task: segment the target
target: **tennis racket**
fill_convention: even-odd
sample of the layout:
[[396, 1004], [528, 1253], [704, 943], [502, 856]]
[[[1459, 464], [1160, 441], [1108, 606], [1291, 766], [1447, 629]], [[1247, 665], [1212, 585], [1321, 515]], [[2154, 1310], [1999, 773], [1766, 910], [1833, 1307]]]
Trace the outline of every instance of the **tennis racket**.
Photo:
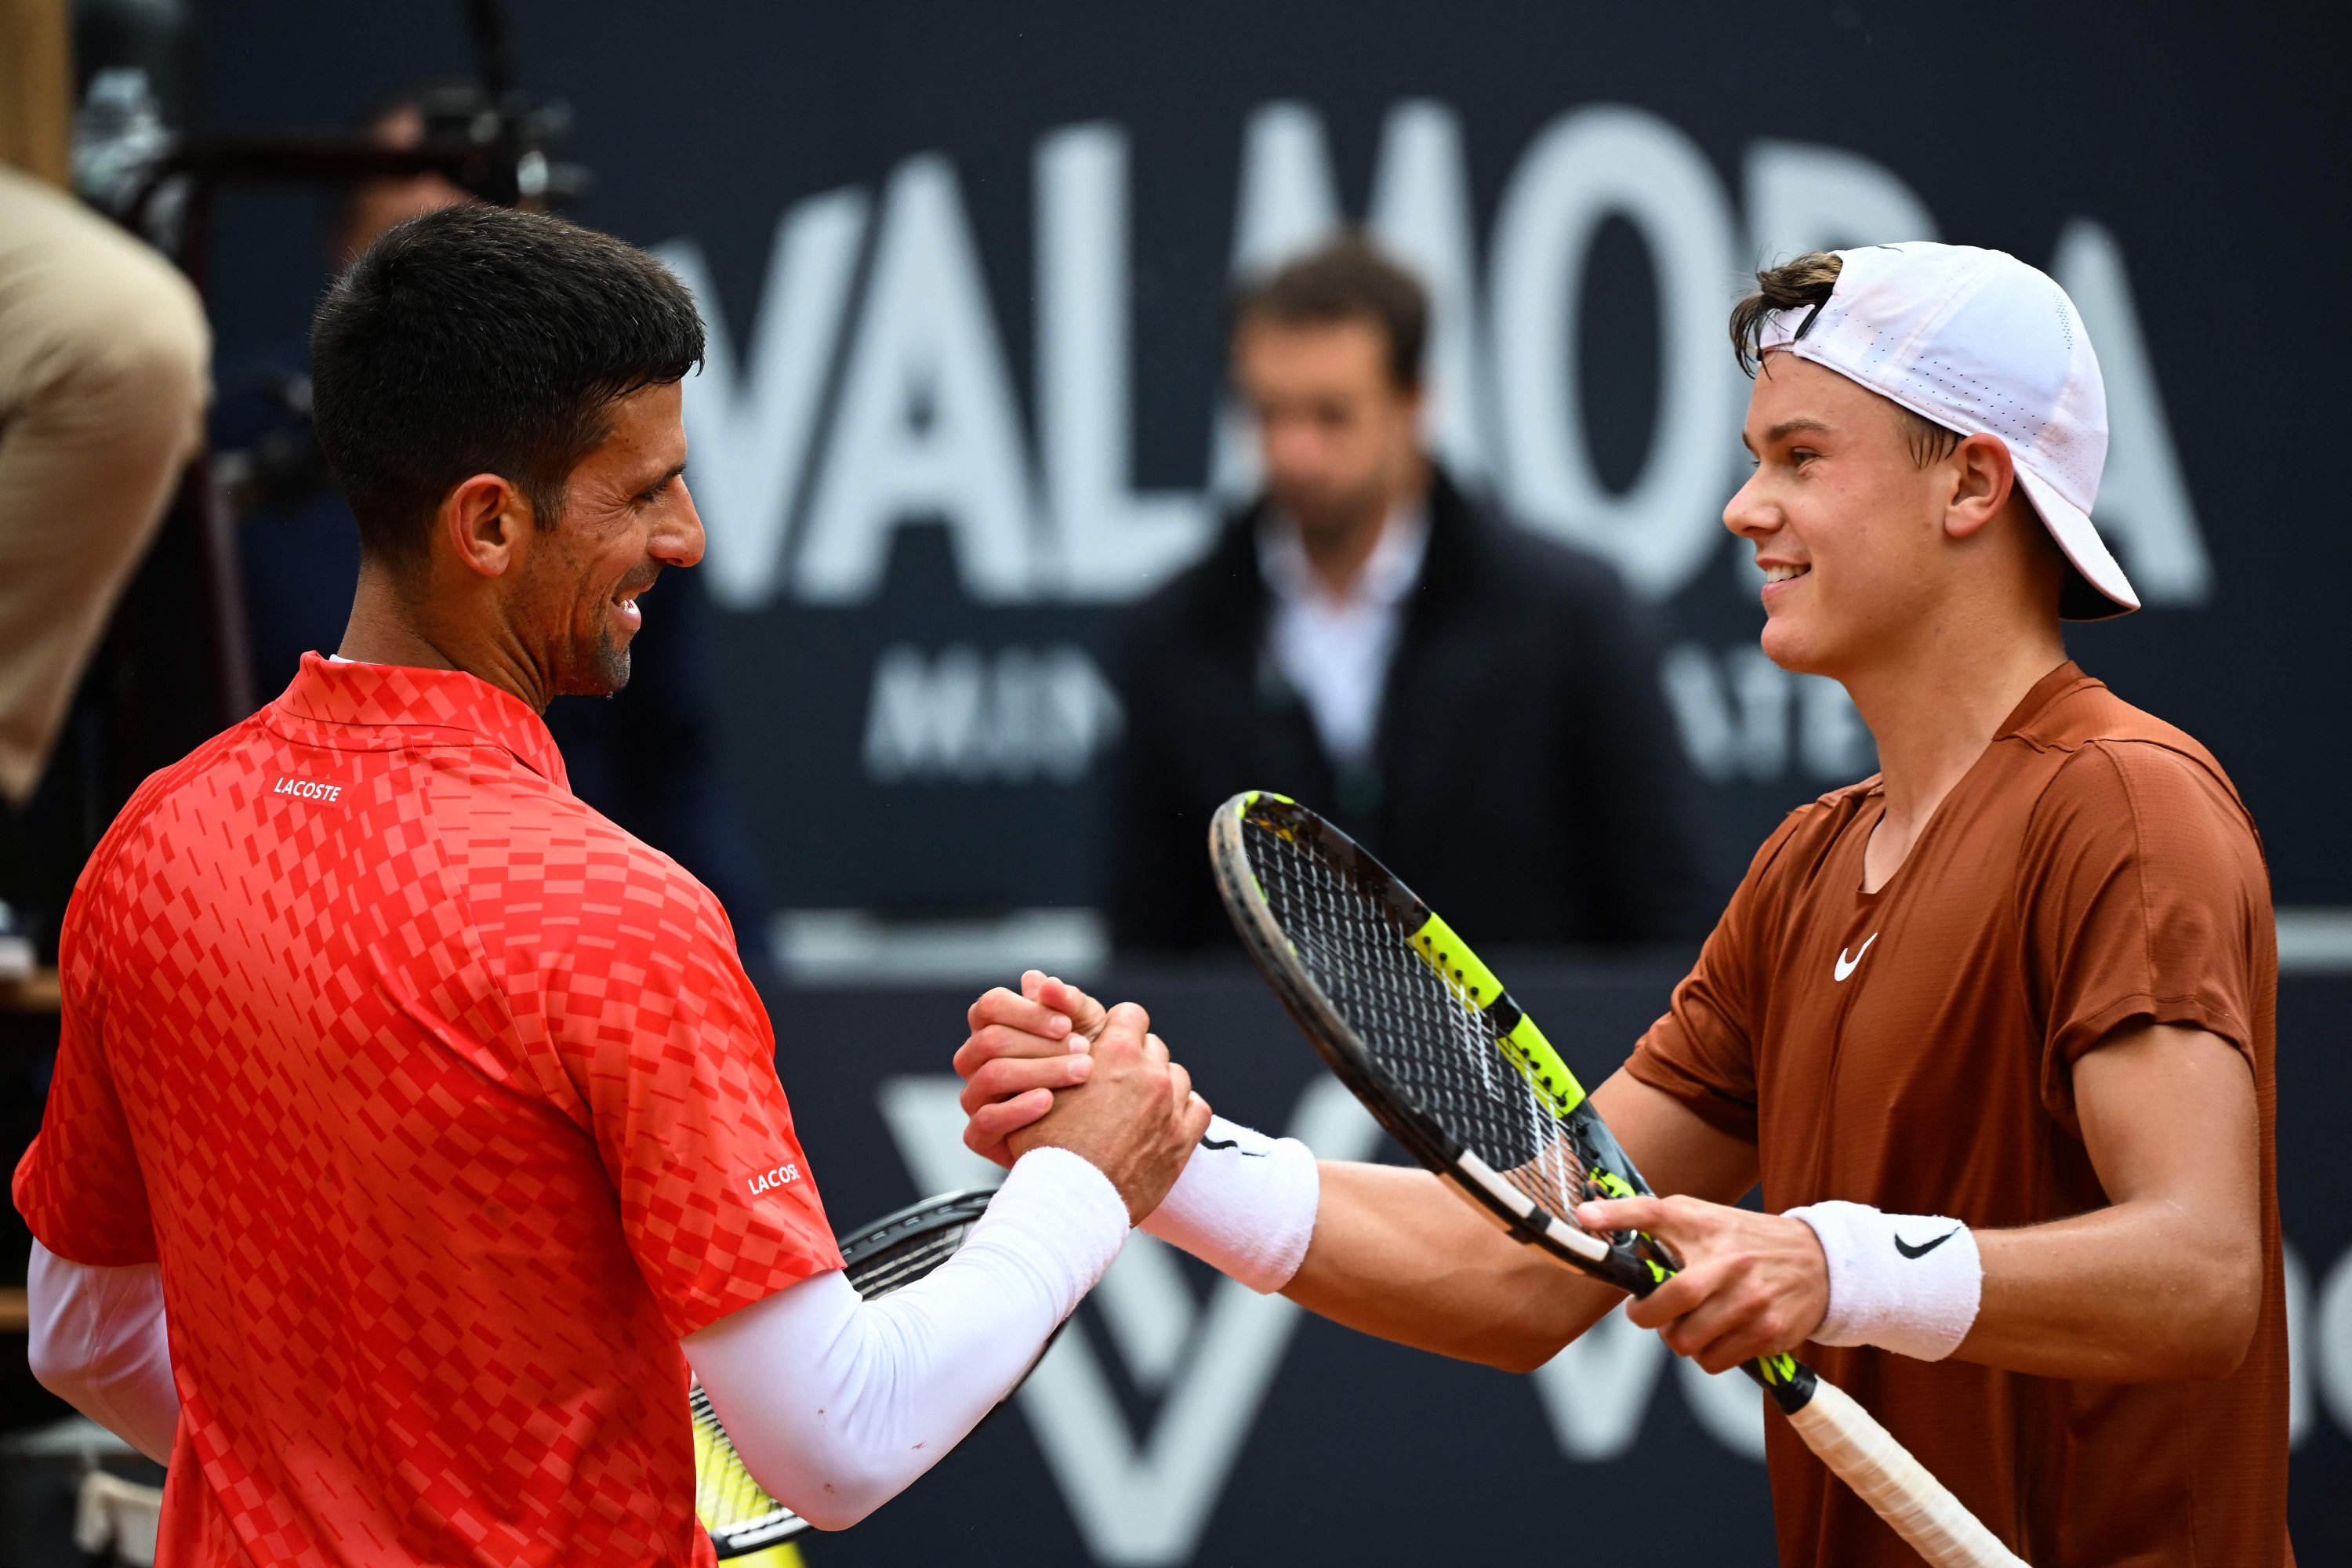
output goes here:
[[[742, 1463], [698, 1382], [689, 1390], [697, 1472], [697, 1513], [714, 1543], [717, 1557], [743, 1568], [770, 1568], [760, 1559], [809, 1529], [805, 1521], [766, 1493]], [[929, 1198], [889, 1215], [849, 1235], [839, 1242], [848, 1279], [864, 1299], [881, 1297], [925, 1277], [955, 1253], [994, 1194], [989, 1190], [972, 1190]]]
[[[1592, 1234], [1575, 1223], [1574, 1206], [1590, 1199], [1651, 1192], [1546, 1036], [1451, 928], [1370, 854], [1313, 812], [1279, 795], [1249, 792], [1226, 802], [1211, 826], [1211, 854], [1221, 893], [1246, 949], [1328, 1065], [1403, 1148], [1512, 1236], [1559, 1262], [1643, 1297], [1681, 1267], [1669, 1249], [1644, 1233]], [[1817, 1455], [1936, 1568], [2025, 1568], [2014, 1555], [1854, 1401], [1789, 1354], [1764, 1357], [1745, 1367]]]

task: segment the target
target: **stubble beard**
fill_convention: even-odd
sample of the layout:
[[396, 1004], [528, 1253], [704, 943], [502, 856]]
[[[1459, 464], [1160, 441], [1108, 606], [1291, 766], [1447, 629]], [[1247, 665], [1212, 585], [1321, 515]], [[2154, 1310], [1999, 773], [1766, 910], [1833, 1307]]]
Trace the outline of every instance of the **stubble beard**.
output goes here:
[[592, 667], [600, 683], [600, 695], [614, 695], [627, 685], [632, 672], [632, 652], [628, 647], [615, 644], [608, 620], [598, 631]]
[[559, 682], [556, 695], [603, 697], [614, 696], [627, 685], [633, 669], [631, 649], [615, 642], [610, 625], [600, 626], [584, 651], [585, 657], [574, 659], [571, 675]]

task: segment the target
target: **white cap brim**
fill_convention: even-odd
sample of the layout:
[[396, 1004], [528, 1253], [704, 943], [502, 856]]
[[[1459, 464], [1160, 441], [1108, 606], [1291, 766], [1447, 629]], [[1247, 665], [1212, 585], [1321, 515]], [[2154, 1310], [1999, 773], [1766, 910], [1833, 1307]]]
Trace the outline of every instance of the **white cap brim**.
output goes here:
[[2084, 621], [2109, 618], [2139, 609], [2140, 601], [2121, 567], [2095, 528], [2088, 515], [2063, 497], [2022, 461], [2014, 465], [2014, 476], [2064, 555], [2098, 598], [2078, 593], [2062, 595], [2062, 613], [2066, 619]]

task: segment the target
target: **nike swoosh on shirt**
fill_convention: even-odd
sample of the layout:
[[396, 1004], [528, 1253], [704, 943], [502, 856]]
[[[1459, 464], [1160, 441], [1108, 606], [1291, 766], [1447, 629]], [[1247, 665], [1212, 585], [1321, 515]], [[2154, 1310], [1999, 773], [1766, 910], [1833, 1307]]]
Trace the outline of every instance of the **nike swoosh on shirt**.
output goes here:
[[1895, 1247], [1905, 1258], [1916, 1259], [1931, 1251], [1958, 1234], [1960, 1226], [1927, 1243], [1914, 1246], [1906, 1242], [1898, 1236], [1894, 1237]]
[[1833, 979], [1841, 984], [1852, 974], [1876, 939], [1877, 932], [1874, 932], [1850, 960], [1846, 957], [1845, 950], [1842, 948], [1834, 967]]

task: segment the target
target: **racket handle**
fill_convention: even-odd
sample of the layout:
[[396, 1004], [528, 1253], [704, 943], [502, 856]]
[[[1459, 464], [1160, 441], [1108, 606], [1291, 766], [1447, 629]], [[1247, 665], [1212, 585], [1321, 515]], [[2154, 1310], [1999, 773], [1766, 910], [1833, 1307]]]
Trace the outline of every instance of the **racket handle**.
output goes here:
[[1788, 1417], [1811, 1449], [1934, 1568], [2028, 1568], [2001, 1542], [1895, 1439], [1877, 1420], [1843, 1391], [1824, 1380], [1817, 1380], [1811, 1399]]

